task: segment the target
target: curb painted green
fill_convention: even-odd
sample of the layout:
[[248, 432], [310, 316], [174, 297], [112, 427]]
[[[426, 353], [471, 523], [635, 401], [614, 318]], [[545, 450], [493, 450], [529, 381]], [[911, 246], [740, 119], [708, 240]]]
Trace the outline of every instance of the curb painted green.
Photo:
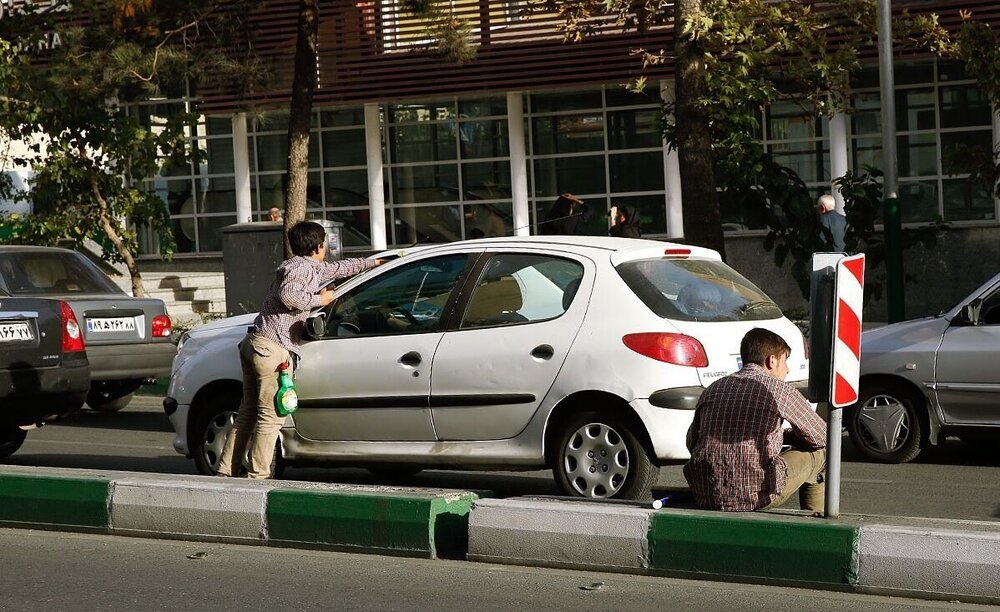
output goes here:
[[854, 586], [858, 582], [858, 530], [856, 526], [824, 522], [818, 519], [792, 517], [770, 518], [765, 515], [749, 513], [714, 513], [699, 511], [660, 511], [651, 517], [649, 535], [650, 569], [654, 571], [770, 579], [775, 581]]
[[472, 493], [448, 495], [412, 495], [276, 489], [268, 492], [266, 514], [267, 540], [269, 544], [286, 545], [305, 545], [429, 558], [463, 556], [467, 548], [468, 528], [468, 515], [473, 502], [478, 496]]
[[0, 474], [0, 523], [105, 530], [109, 528], [109, 502], [111, 495], [111, 484], [109, 480], [97, 479], [39, 476], [16, 474]]

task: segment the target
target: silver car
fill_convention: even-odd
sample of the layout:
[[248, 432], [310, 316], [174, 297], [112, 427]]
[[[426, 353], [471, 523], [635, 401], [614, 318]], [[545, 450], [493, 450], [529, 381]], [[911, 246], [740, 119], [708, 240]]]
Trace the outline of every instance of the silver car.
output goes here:
[[979, 442], [1000, 436], [1000, 280], [998, 274], [952, 308], [934, 317], [899, 323], [867, 332], [863, 335], [859, 403], [845, 411], [845, 421], [852, 441], [864, 455], [875, 460], [892, 463], [902, 463], [914, 459], [927, 444], [936, 444], [946, 436], [957, 436], [966, 441]]
[[80, 253], [67, 249], [36, 246], [0, 246], [0, 295], [62, 299], [69, 304], [83, 330], [91, 371], [91, 386], [85, 402], [93, 409], [100, 411], [119, 411], [128, 404], [134, 392], [148, 380], [169, 374], [175, 348], [171, 340], [172, 325], [162, 300], [150, 298], [135, 298], [125, 293], [94, 264]]

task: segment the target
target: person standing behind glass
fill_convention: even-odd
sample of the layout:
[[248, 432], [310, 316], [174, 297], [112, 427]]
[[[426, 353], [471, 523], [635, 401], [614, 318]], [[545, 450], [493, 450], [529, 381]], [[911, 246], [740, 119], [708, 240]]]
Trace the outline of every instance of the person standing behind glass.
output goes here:
[[575, 235], [579, 224], [588, 222], [593, 214], [591, 208], [581, 199], [568, 192], [560, 195], [549, 211], [544, 221], [539, 223], [539, 234], [546, 235]]
[[[817, 209], [820, 216], [820, 224], [824, 231], [824, 241], [830, 244], [832, 239], [832, 249], [836, 252], [845, 252], [845, 238], [847, 222], [845, 216], [836, 210], [836, 203], [834, 197], [828, 193], [820, 196], [817, 202]], [[827, 230], [831, 236], [826, 236]]]
[[611, 226], [609, 230], [609, 234], [614, 237], [631, 238], [641, 238], [641, 222], [638, 211], [635, 207], [615, 205], [611, 207], [609, 214], [611, 221]]

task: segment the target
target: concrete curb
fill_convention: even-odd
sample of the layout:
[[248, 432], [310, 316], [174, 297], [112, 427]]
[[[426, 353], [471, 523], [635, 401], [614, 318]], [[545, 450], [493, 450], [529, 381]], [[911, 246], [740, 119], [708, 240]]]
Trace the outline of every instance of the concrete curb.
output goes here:
[[[853, 515], [832, 521], [787, 511], [760, 513], [724, 513], [679, 509], [650, 510], [635, 504], [601, 504], [551, 499], [485, 499], [474, 501], [469, 518], [469, 559], [503, 563], [772, 584], [992, 603], [1000, 603], [1000, 523], [972, 521], [921, 520]], [[893, 521], [918, 525], [891, 525]]]
[[37, 528], [204, 541], [222, 541], [286, 547], [317, 548], [429, 558], [447, 557], [501, 563], [786, 585], [1000, 604], [1000, 523], [850, 515], [834, 521], [810, 518], [796, 512], [722, 513], [670, 508], [655, 511], [635, 502], [604, 503], [548, 498], [482, 499], [477, 492], [237, 479], [161, 474], [0, 466], [0, 526]]
[[469, 509], [478, 495], [473, 492], [267, 481], [78, 470], [0, 468], [0, 525], [179, 539], [202, 540], [332, 549], [429, 558], [464, 556], [467, 545]]

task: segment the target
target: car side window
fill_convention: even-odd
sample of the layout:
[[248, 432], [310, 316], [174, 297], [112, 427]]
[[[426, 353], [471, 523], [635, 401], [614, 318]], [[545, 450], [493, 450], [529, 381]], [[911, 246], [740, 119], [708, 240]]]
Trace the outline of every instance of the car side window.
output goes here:
[[445, 308], [468, 261], [468, 255], [460, 254], [419, 260], [384, 273], [335, 299], [327, 314], [326, 337], [363, 336], [439, 331], [443, 326], [442, 318]]
[[573, 301], [583, 276], [583, 266], [577, 262], [567, 259], [545, 255], [513, 254], [500, 254], [492, 257], [484, 267], [466, 306], [461, 325], [461, 329], [510, 325], [548, 320], [562, 315]]

